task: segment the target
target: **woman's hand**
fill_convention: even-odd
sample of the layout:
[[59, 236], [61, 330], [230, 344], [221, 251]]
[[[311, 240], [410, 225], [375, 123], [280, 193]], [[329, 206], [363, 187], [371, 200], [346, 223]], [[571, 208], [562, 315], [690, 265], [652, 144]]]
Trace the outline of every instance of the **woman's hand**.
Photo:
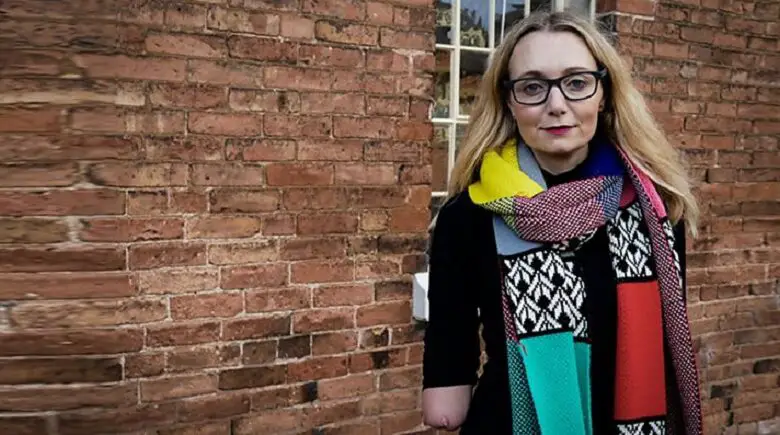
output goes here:
[[468, 410], [472, 393], [472, 387], [469, 385], [460, 385], [459, 386], [428, 388], [423, 391], [423, 415], [425, 424], [438, 429], [454, 430], [461, 426], [465, 420]]

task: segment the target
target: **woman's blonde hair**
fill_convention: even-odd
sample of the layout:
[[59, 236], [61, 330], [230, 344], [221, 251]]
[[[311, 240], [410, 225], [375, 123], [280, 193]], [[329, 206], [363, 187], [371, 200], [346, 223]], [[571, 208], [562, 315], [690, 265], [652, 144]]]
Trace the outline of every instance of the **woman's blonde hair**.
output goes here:
[[667, 205], [670, 219], [674, 222], [684, 219], [689, 232], [695, 234], [699, 210], [691, 189], [691, 184], [678, 152], [669, 142], [650, 111], [644, 99], [634, 84], [629, 71], [613, 46], [594, 24], [588, 20], [567, 12], [535, 12], [515, 25], [495, 52], [481, 82], [477, 100], [472, 110], [465, 140], [456, 159], [448, 188], [450, 197], [460, 193], [478, 177], [479, 166], [485, 152], [499, 147], [517, 134], [516, 123], [507, 103], [508, 95], [502, 84], [508, 79], [508, 65], [516, 44], [526, 34], [540, 30], [570, 32], [582, 38], [601, 68], [607, 69], [608, 77], [604, 80], [606, 107], [599, 119], [598, 130], [604, 132], [615, 143], [620, 145], [630, 160], [648, 175], [658, 187], [660, 195]]

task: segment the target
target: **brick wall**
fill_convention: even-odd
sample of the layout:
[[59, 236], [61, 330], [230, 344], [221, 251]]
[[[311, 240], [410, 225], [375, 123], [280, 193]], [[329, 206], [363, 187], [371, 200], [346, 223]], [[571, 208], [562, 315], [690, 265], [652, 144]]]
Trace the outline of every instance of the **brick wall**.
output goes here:
[[659, 2], [617, 0], [600, 6], [622, 12], [611, 17], [621, 47], [650, 103], [677, 145], [683, 148], [698, 182], [703, 214], [702, 236], [689, 243], [688, 266], [690, 314], [702, 372], [706, 434], [780, 434], [780, 214], [780, 1], [663, 0]]
[[434, 13], [431, 0], [214, 0], [192, 1], [124, 0], [10, 0], [0, 3], [0, 295], [0, 434], [22, 435], [130, 434], [134, 435], [351, 434], [388, 434], [411, 430], [420, 424], [421, 333], [411, 321], [409, 273], [419, 270], [426, 241], [430, 192], [429, 105], [432, 85]]

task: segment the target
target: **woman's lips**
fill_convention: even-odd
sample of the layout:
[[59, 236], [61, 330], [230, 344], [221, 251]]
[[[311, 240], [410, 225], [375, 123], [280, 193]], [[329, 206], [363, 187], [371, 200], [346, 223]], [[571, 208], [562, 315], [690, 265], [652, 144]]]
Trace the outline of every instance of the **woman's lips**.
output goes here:
[[562, 127], [544, 128], [543, 130], [553, 135], [558, 136], [563, 136], [567, 134], [571, 129], [572, 131], [572, 127], [564, 126], [560, 126]]

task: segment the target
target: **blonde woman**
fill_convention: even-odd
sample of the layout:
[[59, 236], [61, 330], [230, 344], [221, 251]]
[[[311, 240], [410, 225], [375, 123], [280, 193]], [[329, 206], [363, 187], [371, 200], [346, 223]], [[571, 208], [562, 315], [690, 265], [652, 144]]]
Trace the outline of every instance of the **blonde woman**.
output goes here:
[[[425, 339], [423, 409], [426, 423], [437, 428], [461, 429], [461, 434], [542, 434], [546, 435], [625, 434], [702, 434], [698, 376], [687, 317], [684, 286], [684, 232], [695, 228], [697, 207], [679, 157], [654, 120], [615, 49], [589, 21], [564, 13], [536, 13], [516, 25], [499, 47], [484, 77], [465, 142], [453, 170], [449, 199], [437, 217], [430, 254], [430, 316]], [[480, 325], [488, 359], [478, 380]]]

